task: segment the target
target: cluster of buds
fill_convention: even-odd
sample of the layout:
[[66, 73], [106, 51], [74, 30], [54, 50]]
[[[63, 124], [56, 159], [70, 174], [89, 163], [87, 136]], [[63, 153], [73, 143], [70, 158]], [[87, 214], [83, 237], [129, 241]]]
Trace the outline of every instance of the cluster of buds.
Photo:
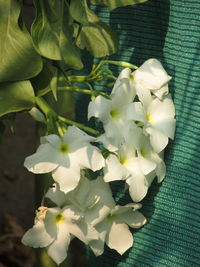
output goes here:
[[[41, 138], [41, 143], [36, 153], [26, 158], [25, 167], [33, 173], [51, 173], [55, 183], [44, 196], [51, 200], [51, 207], [40, 207], [33, 228], [27, 231], [22, 240], [24, 244], [35, 247], [47, 247], [48, 254], [58, 265], [67, 257], [67, 248], [74, 237], [78, 238], [90, 247], [97, 256], [102, 254], [104, 250], [104, 244], [122, 254], [133, 245], [133, 236], [128, 227], [139, 228], [146, 223], [145, 217], [137, 210], [141, 208], [140, 202], [146, 195], [149, 187], [156, 176], [159, 183], [164, 179], [166, 170], [165, 164], [163, 160], [164, 149], [168, 143], [169, 138], [174, 139], [175, 123], [175, 112], [173, 102], [168, 91], [168, 83], [171, 78], [166, 72], [159, 61], [155, 59], [149, 59], [140, 67], [133, 72], [128, 68], [123, 69], [116, 81], [108, 100], [100, 94], [88, 104], [88, 119], [95, 117], [103, 123], [104, 133], [98, 137], [93, 137], [74, 126], [70, 126], [62, 136], [50, 135]], [[109, 182], [123, 180], [133, 202], [122, 206], [115, 204]], [[99, 171], [99, 176], [95, 179], [90, 179], [88, 169], [94, 172]]]

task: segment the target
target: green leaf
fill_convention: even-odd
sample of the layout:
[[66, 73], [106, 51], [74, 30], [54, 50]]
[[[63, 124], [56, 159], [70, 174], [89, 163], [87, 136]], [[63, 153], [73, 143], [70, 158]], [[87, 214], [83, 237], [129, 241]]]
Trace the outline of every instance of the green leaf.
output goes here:
[[[99, 19], [93, 11], [89, 9], [86, 0], [71, 0], [70, 7], [70, 13], [74, 20], [82, 25], [78, 30], [75, 26], [75, 30], [77, 36], [76, 43], [79, 48], [83, 49], [87, 49], [93, 56], [98, 57], [103, 57], [108, 56], [116, 52], [118, 47], [118, 39], [116, 33], [106, 24]], [[77, 24], [73, 24], [76, 26]]]
[[90, 22], [99, 22], [100, 20], [96, 14], [91, 10], [88, 8], [87, 1], [85, 0], [71, 0], [70, 5], [70, 14], [74, 20], [84, 25], [84, 24], [88, 24]]
[[25, 28], [21, 29], [18, 24], [18, 22], [20, 11], [20, 6], [17, 0], [0, 0], [0, 34], [1, 32], [0, 45], [0, 82], [13, 81], [28, 79], [35, 76], [41, 71], [42, 67], [42, 61], [40, 57], [34, 49], [30, 36]]
[[13, 112], [19, 112], [17, 111], [27, 110], [31, 109], [34, 105], [34, 92], [30, 82], [28, 81], [22, 81], [18, 82], [4, 83], [0, 84], [0, 116]]
[[58, 75], [58, 69], [52, 65], [52, 63], [48, 60], [44, 60], [43, 68], [41, 72], [35, 77], [31, 79], [31, 82], [35, 92], [37, 96], [41, 96], [44, 95], [50, 91], [52, 91], [53, 94], [56, 100], [57, 83]]
[[109, 9], [111, 10], [115, 9], [119, 7], [127, 6], [128, 5], [132, 5], [145, 2], [149, 0], [91, 0], [92, 4], [100, 4], [108, 6]]
[[66, 0], [45, 0], [47, 1], [39, 0], [35, 0], [34, 3], [37, 11], [35, 19], [31, 29], [33, 41], [38, 53], [45, 57], [55, 60], [64, 60], [67, 65], [75, 69], [80, 69], [83, 67], [80, 55], [79, 49], [74, 45], [73, 37], [73, 26], [69, 11], [69, 6]]
[[86, 49], [90, 51], [90, 53], [96, 57], [101, 57], [108, 56], [116, 52], [118, 48], [118, 39], [116, 34], [108, 25], [103, 22], [100, 21], [96, 23], [88, 23], [87, 25], [83, 25], [82, 29], [78, 37], [77, 41], [77, 45], [82, 49], [86, 48]]

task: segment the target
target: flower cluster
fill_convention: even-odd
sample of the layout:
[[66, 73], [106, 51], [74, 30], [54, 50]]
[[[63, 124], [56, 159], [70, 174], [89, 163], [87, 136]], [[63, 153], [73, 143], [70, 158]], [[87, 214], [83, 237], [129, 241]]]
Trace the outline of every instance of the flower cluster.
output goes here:
[[[51, 207], [40, 207], [37, 212], [34, 226], [24, 236], [22, 240], [24, 244], [35, 247], [47, 247], [48, 254], [58, 265], [67, 257], [67, 249], [71, 240], [75, 237], [88, 244], [96, 255], [101, 255], [104, 250], [104, 244], [122, 254], [133, 245], [133, 236], [128, 227], [138, 228], [146, 224], [146, 219], [138, 210], [141, 206], [140, 202], [146, 195], [149, 187], [156, 176], [159, 183], [165, 176], [166, 168], [163, 159], [164, 149], [168, 143], [169, 138], [174, 139], [175, 123], [175, 112], [173, 102], [168, 91], [168, 83], [171, 78], [163, 68], [160, 62], [155, 59], [149, 59], [140, 67], [133, 72], [127, 68], [123, 69], [115, 83], [109, 99], [107, 99], [100, 95], [89, 103], [88, 112], [88, 120], [92, 117], [98, 118], [102, 123], [105, 131], [100, 137], [93, 137], [74, 126], [69, 127], [63, 136], [49, 135], [41, 138], [41, 143], [36, 153], [26, 158], [25, 167], [33, 173], [51, 173], [55, 183], [44, 196], [52, 201]], [[113, 198], [109, 183], [121, 179], [127, 187], [133, 202], [122, 206], [116, 204]], [[95, 179], [89, 179], [88, 170], [101, 171], [99, 177]], [[104, 149], [100, 151], [98, 144], [103, 145]]]

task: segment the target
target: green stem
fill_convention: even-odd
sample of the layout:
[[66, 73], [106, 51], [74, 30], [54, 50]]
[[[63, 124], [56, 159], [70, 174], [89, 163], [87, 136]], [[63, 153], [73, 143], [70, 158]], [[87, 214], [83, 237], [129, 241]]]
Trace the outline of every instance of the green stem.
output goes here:
[[74, 125], [82, 130], [87, 132], [95, 136], [99, 136], [100, 134], [100, 132], [83, 124], [70, 120], [57, 114], [48, 104], [43, 98], [39, 97], [35, 97], [35, 101], [39, 108], [44, 112], [47, 117], [51, 117], [59, 122], [59, 121], [62, 122], [66, 123], [68, 125]]
[[66, 91], [77, 92], [85, 94], [92, 95], [96, 96], [101, 95], [108, 99], [110, 99], [110, 96], [107, 94], [103, 92], [93, 90], [85, 89], [81, 89], [77, 87], [72, 87], [64, 86], [60, 87], [59, 85], [58, 90], [62, 91]]
[[106, 64], [110, 64], [120, 66], [126, 68], [130, 68], [135, 70], [139, 68], [137, 66], [127, 62], [121, 61], [104, 60], [102, 63], [103, 65]]
[[93, 135], [98, 136], [101, 134], [100, 132], [96, 130], [82, 124], [68, 119], [61, 116], [58, 116], [58, 118], [60, 121], [65, 123], [69, 125], [74, 125], [82, 130], [83, 130]]

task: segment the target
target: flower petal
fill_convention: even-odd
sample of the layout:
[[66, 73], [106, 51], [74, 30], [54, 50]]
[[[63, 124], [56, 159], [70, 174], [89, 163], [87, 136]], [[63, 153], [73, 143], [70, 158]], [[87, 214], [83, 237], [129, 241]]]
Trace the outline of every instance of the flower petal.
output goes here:
[[98, 118], [103, 122], [105, 123], [106, 122], [109, 120], [110, 114], [111, 100], [109, 100], [101, 96], [97, 96], [94, 100], [89, 103], [88, 110], [88, 121], [91, 117], [95, 117]]
[[129, 176], [130, 174], [126, 167], [125, 167], [120, 163], [118, 158], [114, 155], [110, 154], [107, 158], [106, 161], [106, 165], [104, 169], [104, 180], [105, 182], [109, 182], [117, 180], [123, 180]]
[[105, 166], [105, 161], [102, 155], [96, 147], [89, 144], [81, 148], [76, 151], [70, 155], [70, 160], [80, 166], [80, 168], [88, 168], [93, 170], [94, 171], [100, 170], [101, 168]]
[[138, 68], [134, 73], [134, 79], [135, 83], [139, 83], [140, 84], [144, 87], [150, 90], [156, 90], [160, 88], [168, 82], [171, 78], [166, 72], [159, 61], [156, 59], [152, 58], [144, 62], [143, 65]]
[[36, 153], [30, 156], [25, 159], [24, 166], [30, 171], [34, 173], [47, 173], [52, 171], [59, 165], [60, 157], [60, 156], [51, 145], [47, 143], [48, 144], [41, 144], [38, 149]]
[[61, 206], [62, 206], [62, 205], [67, 203], [67, 196], [64, 192], [60, 190], [59, 185], [56, 183], [54, 183], [52, 187], [50, 187], [45, 196], [47, 198], [48, 198], [56, 204], [56, 205]]
[[49, 245], [49, 244], [53, 242], [54, 238], [48, 234], [44, 225], [44, 222], [42, 221], [38, 221], [34, 226], [25, 233], [22, 239], [22, 243], [25, 245], [30, 246], [36, 248], [41, 247], [45, 247]]
[[106, 239], [106, 243], [111, 249], [115, 249], [121, 255], [130, 248], [133, 244], [133, 237], [127, 225], [123, 223], [122, 224], [113, 222], [113, 223], [108, 234], [107, 235]]
[[69, 167], [71, 168], [66, 168], [62, 166], [59, 166], [52, 174], [53, 179], [59, 184], [60, 190], [64, 192], [64, 193], [68, 193], [68, 192], [73, 190], [78, 184], [80, 179], [80, 167], [76, 165], [73, 165]]
[[60, 263], [64, 261], [67, 256], [67, 251], [71, 240], [70, 235], [68, 231], [67, 225], [64, 223], [60, 223], [59, 227], [58, 228], [57, 238], [55, 240], [48, 248], [47, 252], [50, 257], [59, 265]]
[[119, 214], [119, 216], [117, 218], [116, 223], [125, 223], [129, 225], [130, 227], [135, 228], [139, 228], [143, 226], [147, 221], [143, 214], [138, 211], [128, 210], [129, 211]]

